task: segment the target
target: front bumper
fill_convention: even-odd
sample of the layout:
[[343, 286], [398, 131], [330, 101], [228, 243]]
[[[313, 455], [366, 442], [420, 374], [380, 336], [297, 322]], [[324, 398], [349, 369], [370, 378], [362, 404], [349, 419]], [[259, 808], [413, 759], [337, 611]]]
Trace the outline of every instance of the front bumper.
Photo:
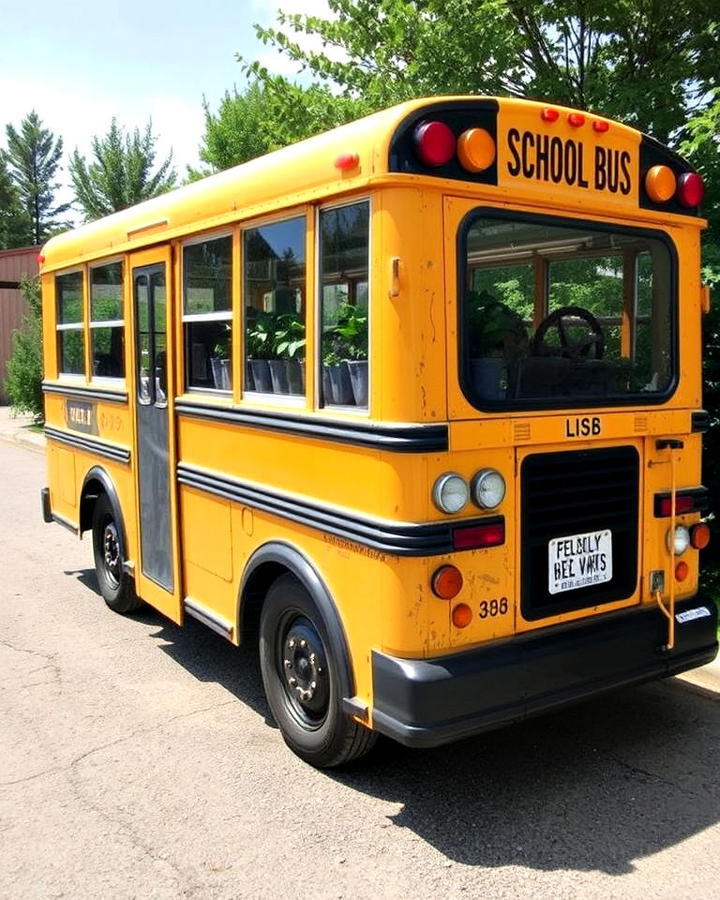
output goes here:
[[[656, 606], [641, 606], [602, 615], [564, 626], [554, 626], [457, 654], [425, 660], [403, 659], [373, 651], [374, 728], [407, 746], [432, 747], [496, 728], [609, 689], [673, 675], [709, 662], [717, 655], [717, 611], [713, 601], [700, 595], [676, 603], [676, 637], [673, 651], [662, 650], [667, 638], [667, 621]], [[698, 609], [695, 619], [683, 614]]]

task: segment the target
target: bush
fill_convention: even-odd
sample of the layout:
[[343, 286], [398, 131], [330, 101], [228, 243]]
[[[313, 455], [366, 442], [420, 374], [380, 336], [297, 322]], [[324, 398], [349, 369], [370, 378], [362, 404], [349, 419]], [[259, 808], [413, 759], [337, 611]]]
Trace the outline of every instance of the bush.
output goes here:
[[42, 423], [44, 416], [42, 385], [42, 327], [39, 279], [25, 277], [21, 282], [20, 289], [28, 303], [29, 310], [24, 320], [22, 327], [13, 333], [13, 353], [7, 364], [7, 375], [5, 386], [13, 410], [20, 413], [31, 413], [37, 423]]

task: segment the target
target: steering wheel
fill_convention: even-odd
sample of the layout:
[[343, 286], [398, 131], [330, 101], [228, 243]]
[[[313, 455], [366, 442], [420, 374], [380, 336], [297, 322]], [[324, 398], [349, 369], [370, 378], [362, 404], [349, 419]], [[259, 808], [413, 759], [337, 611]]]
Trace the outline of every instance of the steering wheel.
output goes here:
[[[558, 356], [572, 360], [599, 359], [603, 357], [605, 346], [605, 337], [600, 324], [593, 314], [584, 308], [573, 306], [567, 306], [556, 309], [540, 323], [532, 339], [531, 350], [532, 354], [538, 356]], [[567, 322], [568, 319], [581, 320], [583, 325], [587, 327], [588, 333], [583, 337], [573, 339], [568, 330], [578, 328], [578, 322]], [[557, 344], [547, 344], [545, 338], [552, 329], [557, 329], [559, 341], [559, 353]]]

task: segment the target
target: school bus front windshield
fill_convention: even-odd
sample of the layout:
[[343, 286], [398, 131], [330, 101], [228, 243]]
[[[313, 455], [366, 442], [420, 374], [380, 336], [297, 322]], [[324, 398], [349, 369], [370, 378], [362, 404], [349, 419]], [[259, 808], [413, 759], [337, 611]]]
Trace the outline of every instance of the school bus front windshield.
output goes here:
[[516, 216], [499, 218], [481, 211], [471, 215], [463, 230], [462, 241], [462, 381], [466, 395], [477, 408], [516, 408], [603, 404], [610, 402], [655, 403], [667, 397], [675, 381], [673, 336], [675, 315], [674, 266], [672, 248], [663, 236], [633, 229], [599, 226], [578, 228], [576, 223]]

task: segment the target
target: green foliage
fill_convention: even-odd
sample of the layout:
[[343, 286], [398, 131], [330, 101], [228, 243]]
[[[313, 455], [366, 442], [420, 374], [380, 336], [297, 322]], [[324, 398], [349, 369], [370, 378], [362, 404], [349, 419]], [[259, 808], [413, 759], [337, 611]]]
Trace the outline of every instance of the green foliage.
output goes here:
[[22, 246], [26, 243], [29, 232], [29, 221], [21, 206], [18, 193], [8, 171], [6, 161], [0, 152], [0, 249], [12, 248]]
[[368, 322], [367, 311], [347, 302], [342, 302], [337, 310], [335, 323], [325, 326], [323, 330], [323, 361], [325, 365], [334, 365], [344, 360], [368, 360]]
[[5, 388], [10, 399], [11, 406], [17, 413], [31, 413], [36, 422], [42, 422], [44, 415], [42, 387], [42, 331], [41, 308], [39, 279], [24, 278], [21, 284], [21, 290], [28, 304], [28, 312], [21, 328], [13, 333], [13, 353], [7, 364], [7, 377], [5, 381]]
[[21, 121], [19, 131], [10, 124], [6, 125], [7, 147], [4, 156], [15, 189], [22, 214], [21, 233], [17, 235], [17, 245], [41, 244], [54, 233], [67, 227], [67, 223], [60, 218], [70, 209], [70, 204], [55, 205], [55, 194], [59, 186], [55, 179], [62, 154], [63, 141], [43, 126], [37, 113], [33, 111]]
[[92, 137], [92, 159], [89, 163], [76, 148], [70, 159], [69, 168], [77, 202], [83, 211], [87, 221], [99, 218], [170, 190], [175, 185], [176, 173], [171, 167], [172, 153], [154, 170], [156, 154], [156, 137], [152, 132], [152, 122], [148, 123], [143, 133], [137, 128], [131, 133], [126, 133], [113, 117], [107, 135]]
[[[279, 12], [276, 28], [255, 27], [258, 36], [332, 91], [331, 95], [349, 118], [419, 95], [481, 93], [535, 97], [597, 111], [621, 119], [665, 141], [686, 121], [688, 109], [701, 104], [707, 92], [718, 85], [717, 53], [720, 48], [720, 34], [715, 17], [707, 15], [707, 0], [679, 0], [673, 5], [631, 0], [394, 0], [328, 0], [333, 18]], [[296, 121], [306, 114], [303, 95], [297, 93], [286, 79], [271, 75], [257, 62], [246, 67], [264, 85], [272, 88], [286, 113]], [[302, 36], [312, 36], [323, 50], [305, 49]]]

